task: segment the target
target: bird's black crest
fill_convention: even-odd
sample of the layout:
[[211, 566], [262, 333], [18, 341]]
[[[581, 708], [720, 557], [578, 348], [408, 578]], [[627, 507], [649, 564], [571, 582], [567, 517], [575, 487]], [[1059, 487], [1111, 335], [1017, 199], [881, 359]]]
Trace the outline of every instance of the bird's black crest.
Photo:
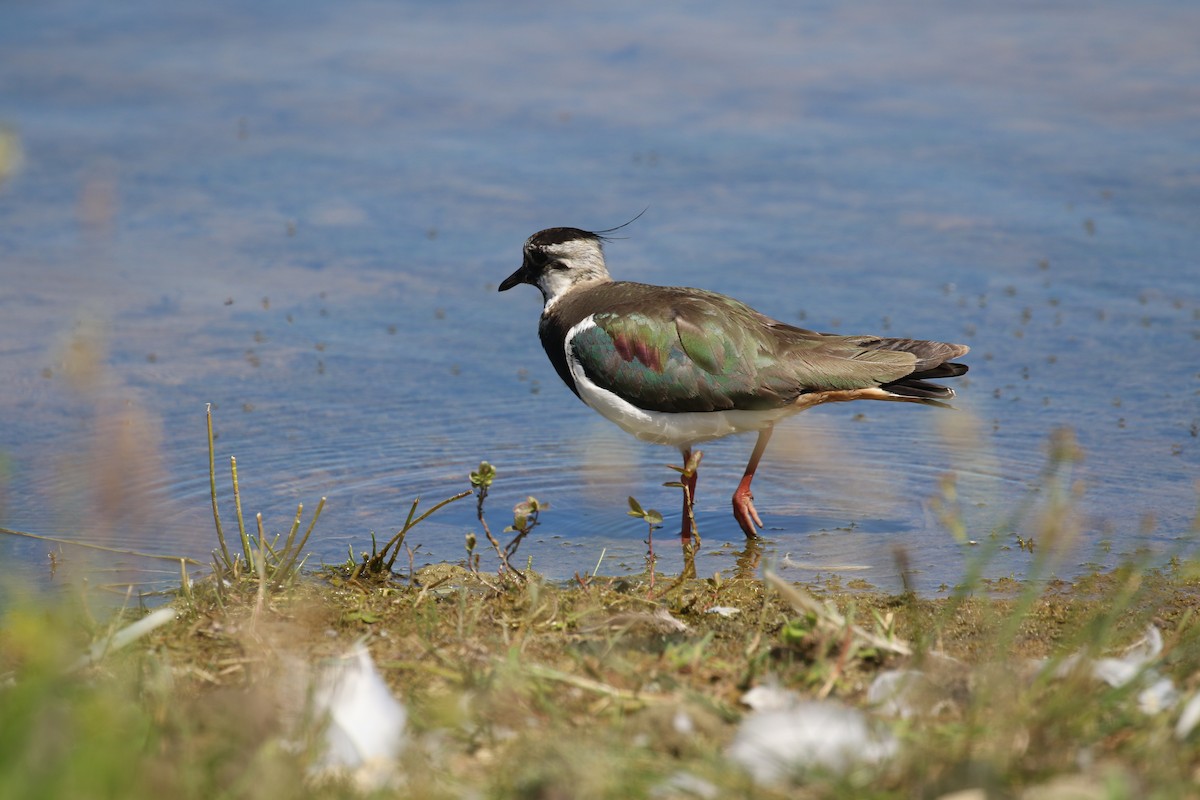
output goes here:
[[602, 242], [609, 241], [614, 238], [607, 235], [624, 228], [636, 221], [647, 211], [648, 207], [633, 218], [622, 224], [611, 228], [595, 232], [571, 227], [561, 227], [545, 229], [533, 235], [528, 241], [528, 245], [536, 247], [544, 247], [580, 239], [590, 239]]
[[605, 235], [622, 229], [630, 225], [644, 215], [648, 209], [648, 206], [633, 218], [622, 224], [608, 229], [599, 231], [594, 234], [602, 241], [607, 241], [618, 237], [610, 237]]
[[559, 227], [542, 230], [530, 237], [528, 244], [535, 247], [544, 247], [581, 239], [587, 239], [600, 240], [600, 236], [595, 233], [571, 227]]

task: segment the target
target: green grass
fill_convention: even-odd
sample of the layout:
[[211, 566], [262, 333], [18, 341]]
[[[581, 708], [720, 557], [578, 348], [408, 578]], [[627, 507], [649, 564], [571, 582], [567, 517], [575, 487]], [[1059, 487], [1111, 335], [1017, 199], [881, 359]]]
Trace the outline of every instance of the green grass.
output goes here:
[[[461, 567], [419, 571], [416, 587], [338, 581], [303, 581], [258, 607], [253, 586], [226, 591], [220, 604], [198, 583], [179, 620], [84, 670], [72, 668], [90, 643], [104, 634], [69, 607], [46, 606], [35, 598], [13, 604], [1, 623], [0, 797], [342, 797], [356, 794], [345, 783], [308, 784], [306, 732], [296, 727], [306, 700], [303, 665], [321, 663], [363, 636], [391, 689], [408, 706], [412, 739], [399, 767], [410, 796], [577, 797], [644, 796], [679, 772], [708, 780], [726, 795], [793, 796], [798, 787], [756, 788], [722, 754], [744, 713], [740, 694], [769, 676], [808, 697], [826, 696], [861, 706], [872, 678], [882, 669], [916, 665], [926, 671], [932, 688], [925, 714], [888, 722], [901, 741], [900, 756], [878, 773], [814, 778], [800, 787], [806, 796], [931, 797], [972, 786], [1002, 797], [1070, 778], [1119, 797], [1194, 795], [1200, 762], [1196, 741], [1176, 741], [1173, 713], [1143, 715], [1130, 688], [1114, 689], [1078, 673], [1054, 680], [1038, 677], [1027, 659], [1117, 651], [1154, 619], [1168, 643], [1159, 668], [1180, 686], [1194, 689], [1200, 669], [1200, 636], [1193, 621], [1198, 585], [1177, 573], [1128, 570], [1091, 578], [1086, 600], [1067, 585], [1053, 586], [1034, 600], [970, 598], [951, 601], [809, 589], [822, 612], [798, 612], [785, 595], [758, 581], [689, 581], [662, 599], [646, 600], [644, 583], [600, 580], [566, 589], [531, 578], [498, 594]], [[927, 650], [905, 657], [871, 639], [936, 642], [940, 658]], [[704, 613], [714, 602], [742, 609], [733, 619]], [[656, 615], [665, 609], [688, 630], [669, 630]], [[682, 734], [673, 723], [682, 711], [694, 731]]]

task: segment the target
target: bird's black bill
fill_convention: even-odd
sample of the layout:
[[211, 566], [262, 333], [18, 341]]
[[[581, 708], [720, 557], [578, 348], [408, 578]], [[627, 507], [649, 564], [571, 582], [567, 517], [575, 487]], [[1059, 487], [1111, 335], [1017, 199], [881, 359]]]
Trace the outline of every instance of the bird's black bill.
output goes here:
[[500, 283], [498, 291], [505, 291], [519, 284], [526, 282], [526, 274], [525, 265], [521, 267]]

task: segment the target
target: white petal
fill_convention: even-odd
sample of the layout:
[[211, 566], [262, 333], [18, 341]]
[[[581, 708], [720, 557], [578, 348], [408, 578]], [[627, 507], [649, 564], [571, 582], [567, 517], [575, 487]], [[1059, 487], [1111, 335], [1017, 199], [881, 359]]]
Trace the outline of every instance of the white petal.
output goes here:
[[1124, 686], [1136, 677], [1141, 670], [1141, 664], [1131, 663], [1125, 659], [1111, 658], [1101, 658], [1092, 662], [1092, 673], [1095, 678], [1104, 682], [1115, 688]]
[[1196, 692], [1185, 704], [1175, 727], [1175, 737], [1180, 740], [1186, 739], [1200, 722], [1200, 692]]
[[778, 783], [812, 769], [820, 769], [843, 775], [857, 766], [874, 766], [891, 757], [897, 751], [897, 742], [890, 732], [875, 730], [866, 714], [836, 702], [802, 702], [792, 708], [752, 713], [742, 723], [728, 751], [729, 757], [746, 769], [758, 784]]
[[1161, 655], [1164, 645], [1162, 635], [1155, 625], [1147, 625], [1147, 629], [1142, 639], [1130, 646], [1126, 651], [1124, 658], [1127, 662], [1141, 666], [1146, 664], [1156, 659]]
[[[1170, 678], [1158, 677], [1138, 694], [1138, 702], [1139, 708], [1143, 713], [1152, 714], [1171, 709], [1178, 703], [1179, 694]], [[1148, 680], [1153, 676], [1147, 676]]]
[[875, 707], [879, 713], [889, 716], [909, 717], [921, 711], [918, 695], [927, 685], [924, 673], [918, 670], [889, 670], [879, 674], [872, 683], [867, 694], [867, 702]]
[[340, 661], [328, 668], [320, 686], [314, 695], [314, 710], [317, 716], [327, 718], [325, 750], [317, 767], [318, 771], [342, 769], [354, 770], [366, 767], [376, 774], [380, 766], [390, 764], [405, 746], [406, 710], [393, 696], [377, 670], [366, 647], [360, 641]]
[[784, 689], [773, 682], [768, 683], [754, 687], [742, 695], [741, 702], [753, 710], [759, 712], [784, 709], [792, 707], [800, 702], [800, 696], [792, 691]]

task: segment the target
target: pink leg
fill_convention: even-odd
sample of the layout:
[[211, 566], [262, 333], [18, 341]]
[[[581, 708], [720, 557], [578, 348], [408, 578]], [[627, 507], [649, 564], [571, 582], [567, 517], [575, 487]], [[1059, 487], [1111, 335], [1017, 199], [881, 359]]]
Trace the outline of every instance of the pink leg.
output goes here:
[[753, 497], [750, 487], [758, 465], [773, 431], [771, 426], [760, 431], [757, 441], [740, 483], [732, 498], [733, 509], [735, 518], [749, 539], [757, 536], [756, 524], [760, 529], [763, 524], [753, 504]]
[[[689, 542], [694, 534], [693, 520], [695, 492], [698, 476], [698, 469], [689, 477], [681, 477], [681, 482], [685, 484], [686, 490], [683, 501], [681, 530], [680, 537], [683, 543]], [[681, 451], [684, 466], [686, 467], [692, 456], [692, 448], [686, 448]]]

